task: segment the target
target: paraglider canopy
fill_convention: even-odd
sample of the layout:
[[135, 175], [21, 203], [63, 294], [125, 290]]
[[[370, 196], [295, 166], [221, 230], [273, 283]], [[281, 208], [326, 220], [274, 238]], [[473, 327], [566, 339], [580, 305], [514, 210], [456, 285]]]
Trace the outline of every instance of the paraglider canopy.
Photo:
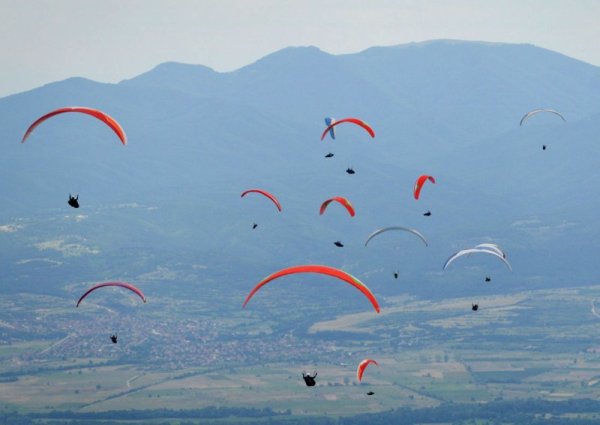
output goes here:
[[335, 244], [334, 245], [338, 247], [343, 247], [345, 246], [341, 243], [343, 242], [337, 241], [333, 243]]
[[334, 201], [342, 205], [347, 210], [350, 215], [350, 216], [354, 217], [355, 215], [355, 211], [352, 205], [349, 200], [343, 197], [333, 197], [323, 202], [320, 208], [319, 215], [323, 215], [330, 203]]
[[367, 246], [370, 240], [374, 238], [380, 234], [386, 232], [393, 230], [397, 230], [404, 231], [411, 233], [415, 235], [420, 239], [421, 239], [425, 246], [428, 246], [427, 240], [425, 238], [421, 233], [414, 229], [404, 227], [400, 226], [392, 226], [383, 228], [377, 230], [370, 235], [365, 242], [365, 246]]
[[335, 119], [331, 117], [326, 117], [325, 119], [325, 123], [328, 128], [330, 128], [329, 131], [329, 132], [331, 139], [335, 139], [335, 128], [332, 126], [331, 125], [335, 123]]
[[475, 249], [483, 249], [493, 251], [505, 258], [507, 257], [506, 253], [503, 250], [498, 244], [492, 243], [482, 243], [472, 247]]
[[276, 197], [272, 194], [264, 190], [260, 189], [251, 189], [244, 191], [241, 195], [242, 198], [249, 193], [257, 193], [262, 195], [266, 197], [272, 201], [280, 212], [282, 211], [282, 208], [280, 203]]
[[46, 120], [56, 115], [65, 113], [74, 112], [83, 113], [91, 116], [103, 122], [110, 127], [119, 138], [123, 145], [127, 145], [127, 139], [124, 131], [118, 122], [110, 116], [104, 112], [99, 110], [87, 107], [75, 106], [65, 107], [54, 110], [46, 114], [39, 118], [30, 125], [23, 137], [21, 143], [24, 143], [36, 127]]
[[264, 286], [268, 283], [274, 280], [287, 275], [303, 273], [316, 273], [331, 276], [349, 284], [359, 290], [371, 303], [376, 312], [380, 313], [380, 308], [377, 300], [368, 287], [357, 278], [342, 270], [327, 266], [319, 265], [300, 265], [282, 269], [266, 277], [257, 284], [247, 296], [243, 304], [244, 309], [252, 297]]
[[84, 293], [80, 298], [77, 303], [76, 307], [78, 307], [81, 302], [91, 293], [96, 290], [105, 287], [121, 287], [129, 290], [133, 292], [141, 298], [144, 303], [146, 303], [147, 299], [140, 289], [131, 284], [123, 282], [104, 282], [106, 283], [101, 283], [93, 286]]
[[526, 113], [522, 118], [520, 122], [520, 126], [522, 126], [531, 116], [544, 112], [550, 113], [556, 115], [561, 118], [563, 122], [567, 122], [563, 115], [559, 112], [553, 109], [541, 108], [538, 109], [535, 109]]
[[488, 249], [482, 249], [473, 248], [461, 250], [452, 255], [446, 262], [443, 267], [444, 270], [453, 262], [457, 259], [464, 256], [476, 253], [480, 253], [494, 256], [498, 258], [512, 271], [512, 268], [509, 262], [500, 254], [496, 251]]
[[378, 366], [378, 364], [375, 360], [371, 359], [364, 359], [364, 360], [360, 362], [357, 368], [357, 379], [360, 383], [362, 380], [362, 378], [365, 370], [369, 364], [374, 364]]
[[435, 184], [435, 178], [432, 176], [426, 175], [423, 175], [419, 176], [415, 183], [413, 192], [414, 196], [415, 199], [418, 200], [420, 195], [421, 190], [425, 182], [428, 180], [432, 183]]
[[355, 118], [346, 118], [338, 121], [335, 121], [328, 125], [322, 134], [321, 140], [324, 140], [325, 136], [336, 126], [343, 123], [351, 123], [357, 125], [361, 127], [373, 138], [375, 137], [375, 133], [371, 126], [365, 122], [359, 119]]

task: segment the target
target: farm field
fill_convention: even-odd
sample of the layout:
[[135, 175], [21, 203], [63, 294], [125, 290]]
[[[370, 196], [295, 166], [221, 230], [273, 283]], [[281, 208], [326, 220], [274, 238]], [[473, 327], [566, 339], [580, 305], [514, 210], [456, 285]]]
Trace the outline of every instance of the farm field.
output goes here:
[[[406, 407], [419, 408], [434, 407], [451, 400], [458, 403], [469, 403], [536, 398], [547, 400], [600, 399], [600, 334], [590, 300], [600, 294], [600, 286], [538, 291], [480, 298], [481, 311], [471, 312], [468, 298], [446, 299], [434, 302], [405, 297], [386, 299], [388, 306], [376, 322], [364, 312], [313, 323], [302, 338], [279, 334], [277, 327], [245, 337], [234, 347], [223, 343], [219, 333], [196, 340], [188, 329], [198, 325], [189, 317], [185, 317], [186, 328], [172, 327], [169, 336], [153, 342], [167, 346], [172, 341], [185, 339], [190, 346], [221, 347], [223, 357], [230, 355], [225, 348], [236, 351], [263, 342], [260, 350], [269, 350], [264, 362], [215, 359], [186, 366], [188, 353], [171, 352], [160, 360], [154, 354], [150, 363], [139, 360], [153, 353], [139, 347], [147, 347], [148, 340], [133, 332], [131, 347], [111, 346], [110, 342], [93, 337], [88, 343], [81, 345], [91, 333], [72, 328], [70, 339], [36, 340], [1, 346], [0, 380], [1, 408], [29, 411], [71, 410], [81, 412], [97, 412], [130, 409], [197, 409], [211, 406], [261, 408], [269, 407], [275, 411], [290, 411], [295, 415], [351, 415]], [[355, 375], [356, 364], [364, 357], [375, 358], [380, 365], [367, 368], [362, 385], [357, 383]], [[303, 371], [318, 370], [317, 387], [306, 388], [299, 375]], [[321, 349], [301, 353], [292, 360], [289, 352], [305, 343]], [[233, 329], [249, 326], [241, 319], [229, 318], [228, 325]], [[77, 357], [87, 350], [106, 354], [101, 357]], [[561, 316], [573, 315], [569, 321], [556, 317], [556, 304], [562, 304]], [[136, 354], [136, 362], [127, 362], [129, 349]], [[367, 390], [376, 393], [369, 398]], [[563, 326], [554, 325], [560, 319]]]

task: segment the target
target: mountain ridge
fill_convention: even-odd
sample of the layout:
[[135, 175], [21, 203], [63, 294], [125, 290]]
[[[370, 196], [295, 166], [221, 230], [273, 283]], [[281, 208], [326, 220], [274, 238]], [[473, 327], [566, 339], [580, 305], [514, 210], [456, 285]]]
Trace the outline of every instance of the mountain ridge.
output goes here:
[[[600, 233], [592, 214], [600, 205], [594, 196], [597, 169], [595, 159], [600, 109], [600, 68], [525, 45], [433, 42], [416, 49], [379, 48], [352, 55], [331, 55], [313, 47], [284, 49], [232, 73], [218, 73], [200, 65], [163, 64], [136, 78], [109, 85], [75, 77], [0, 100], [3, 180], [0, 184], [0, 215], [3, 221], [65, 207], [67, 193], [81, 193], [82, 214], [116, 204], [145, 204], [160, 211], [150, 217], [131, 209], [133, 238], [143, 234], [146, 242], [163, 246], [167, 237], [169, 249], [208, 258], [233, 257], [267, 276], [273, 266], [307, 261], [337, 265], [354, 272], [401, 266], [408, 280], [456, 283], [477, 273], [467, 267], [440, 276], [440, 264], [452, 251], [486, 240], [499, 241], [508, 252], [516, 272], [502, 278], [520, 290], [531, 280], [550, 285], [570, 278], [577, 285], [592, 272], [581, 265], [591, 261], [594, 240]], [[378, 227], [400, 224], [417, 228], [431, 240], [426, 253], [401, 244], [407, 251], [362, 249], [363, 238]], [[121, 147], [108, 128], [91, 118], [64, 114], [40, 125], [25, 144], [18, 143], [29, 124], [49, 109], [74, 104], [102, 108], [122, 124], [130, 142]], [[375, 127], [375, 140], [353, 125], [338, 126], [337, 139], [320, 141], [324, 117], [358, 116]], [[251, 187], [263, 187], [279, 195], [285, 210], [278, 216], [255, 200], [239, 199], [240, 192]], [[335, 195], [349, 197], [358, 213], [351, 221], [332, 210], [321, 218], [317, 212], [322, 200]], [[539, 114], [519, 128], [522, 114], [541, 105], [557, 108], [566, 116], [567, 123]], [[433, 174], [438, 182], [426, 188], [420, 201], [412, 200], [411, 189], [418, 174]], [[105, 238], [83, 221], [76, 227], [92, 240]], [[46, 241], [31, 233], [24, 249]], [[243, 230], [260, 221], [257, 231], [249, 235]], [[88, 272], [106, 274], [101, 262]], [[342, 239], [346, 247], [340, 250], [331, 244]], [[574, 246], [583, 246], [585, 255], [575, 255]], [[100, 252], [115, 250], [98, 242]], [[349, 176], [343, 171], [353, 167], [357, 175]], [[434, 213], [429, 219], [422, 216], [428, 209]], [[548, 255], [560, 259], [548, 265]], [[406, 287], [420, 291], [418, 283]], [[382, 291], [399, 291], [384, 285]], [[322, 158], [331, 151], [334, 158]]]

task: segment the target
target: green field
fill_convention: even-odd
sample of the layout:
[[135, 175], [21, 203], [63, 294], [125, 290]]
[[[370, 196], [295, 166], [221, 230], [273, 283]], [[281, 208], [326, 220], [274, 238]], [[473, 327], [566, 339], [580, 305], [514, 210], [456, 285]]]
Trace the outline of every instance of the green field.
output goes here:
[[[299, 415], [348, 415], [383, 411], [404, 406], [416, 408], [437, 406], [444, 402], [466, 403], [535, 398], [554, 400], [581, 398], [600, 400], [600, 342], [599, 318], [592, 313], [591, 300], [600, 295], [600, 286], [551, 291], [539, 291], [481, 298], [481, 311], [472, 313], [468, 299], [448, 299], [436, 303], [405, 297], [388, 299], [386, 308], [375, 321], [372, 313], [357, 313], [313, 323], [304, 337], [296, 338], [281, 332], [274, 321], [252, 325], [242, 316], [233, 315], [214, 325], [235, 333], [244, 330], [243, 343], [218, 332], [203, 342], [192, 338], [181, 346], [210, 344], [225, 357], [230, 355], [227, 348], [241, 351], [262, 341], [264, 353], [252, 361], [228, 361], [218, 356], [204, 364], [201, 357], [196, 365], [183, 361], [178, 365], [178, 353], [167, 355], [171, 343], [161, 343], [163, 361], [149, 354], [147, 334], [124, 333], [133, 339], [129, 347], [112, 347], [105, 337], [86, 340], [97, 331], [74, 330], [67, 337], [7, 344], [0, 347], [0, 402], [2, 408], [29, 411], [71, 410], [85, 412], [137, 409], [197, 409], [210, 406], [270, 408]], [[362, 384], [356, 383], [355, 366], [364, 357], [375, 358], [380, 365], [368, 368]], [[313, 388], [304, 387], [300, 371], [318, 369], [318, 385]], [[162, 333], [150, 315], [143, 332]], [[166, 299], [161, 301], [161, 307], [181, 311], [179, 303]], [[316, 351], [291, 355], [307, 343], [320, 348]], [[186, 326], [171, 331], [170, 337], [185, 338]], [[45, 316], [48, 323], [67, 314], [59, 310]], [[201, 325], [199, 320], [184, 316], [188, 329]], [[89, 357], [68, 354], [87, 352]], [[136, 324], [137, 311], [129, 320]], [[366, 391], [374, 391], [375, 395], [368, 397]], [[127, 361], [134, 354], [135, 362]]]

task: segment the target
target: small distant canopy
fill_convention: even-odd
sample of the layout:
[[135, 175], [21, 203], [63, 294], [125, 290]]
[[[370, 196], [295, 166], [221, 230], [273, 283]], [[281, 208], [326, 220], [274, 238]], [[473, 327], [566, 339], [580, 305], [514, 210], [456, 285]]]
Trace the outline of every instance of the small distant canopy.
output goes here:
[[249, 193], [257, 193], [262, 195], [266, 197], [271, 200], [280, 212], [282, 211], [282, 208], [280, 203], [278, 199], [272, 194], [264, 190], [260, 189], [251, 189], [244, 191], [241, 195], [242, 198]]
[[77, 303], [76, 307], [78, 307], [81, 302], [90, 294], [96, 290], [101, 288], [108, 287], [120, 287], [128, 290], [133, 292], [141, 298], [144, 303], [146, 303], [147, 299], [141, 290], [135, 286], [129, 283], [123, 282], [106, 282], [104, 283], [96, 284], [86, 291], [80, 298]]
[[566, 120], [563, 115], [559, 112], [553, 109], [539, 108], [541, 109], [536, 109], [528, 112], [521, 118], [520, 125], [521, 126], [531, 117], [535, 115], [543, 112], [546, 113], [550, 113], [555, 115], [559, 117], [564, 121], [562, 122], [566, 122]]
[[331, 139], [335, 140], [335, 129], [332, 125], [337, 121], [332, 117], [326, 117], [325, 120], [326, 127], [329, 128], [329, 134], [331, 138]]
[[351, 123], [357, 125], [361, 127], [373, 138], [375, 137], [375, 133], [371, 126], [365, 122], [357, 118], [345, 118], [338, 121], [335, 121], [328, 125], [324, 132], [322, 133], [321, 140], [324, 140], [325, 136], [336, 126], [340, 124], [347, 123]]
[[320, 208], [320, 215], [323, 215], [330, 203], [335, 201], [336, 202], [341, 204], [347, 210], [350, 215], [350, 216], [354, 217], [355, 215], [355, 211], [352, 205], [349, 200], [343, 197], [333, 197], [323, 202]]
[[370, 235], [365, 242], [366, 247], [370, 240], [382, 233], [394, 230], [405, 231], [413, 234], [420, 238], [427, 247], [428, 245], [427, 241], [421, 233], [414, 229], [409, 228], [400, 226], [392, 226], [383, 228], [377, 230]]
[[485, 249], [489, 250], [494, 251], [501, 255], [506, 259], [506, 254], [501, 248], [498, 244], [492, 243], [481, 243], [483, 244], [479, 244], [474, 247], [476, 249]]
[[367, 367], [371, 364], [378, 366], [378, 364], [375, 360], [371, 359], [364, 359], [364, 360], [360, 362], [357, 368], [357, 379], [360, 383], [362, 380], [363, 375]]
[[453, 254], [446, 262], [443, 267], [444, 270], [452, 263], [456, 260], [464, 256], [467, 256], [473, 254], [485, 254], [494, 256], [499, 259], [512, 271], [512, 268], [510, 264], [503, 256], [503, 255], [494, 250], [484, 249], [471, 248], [467, 249], [461, 250]]
[[417, 178], [417, 179], [415, 183], [413, 191], [414, 197], [418, 201], [422, 188], [426, 181], [430, 181], [431, 183], [435, 184], [436, 182], [434, 177], [429, 175], [422, 175]]

